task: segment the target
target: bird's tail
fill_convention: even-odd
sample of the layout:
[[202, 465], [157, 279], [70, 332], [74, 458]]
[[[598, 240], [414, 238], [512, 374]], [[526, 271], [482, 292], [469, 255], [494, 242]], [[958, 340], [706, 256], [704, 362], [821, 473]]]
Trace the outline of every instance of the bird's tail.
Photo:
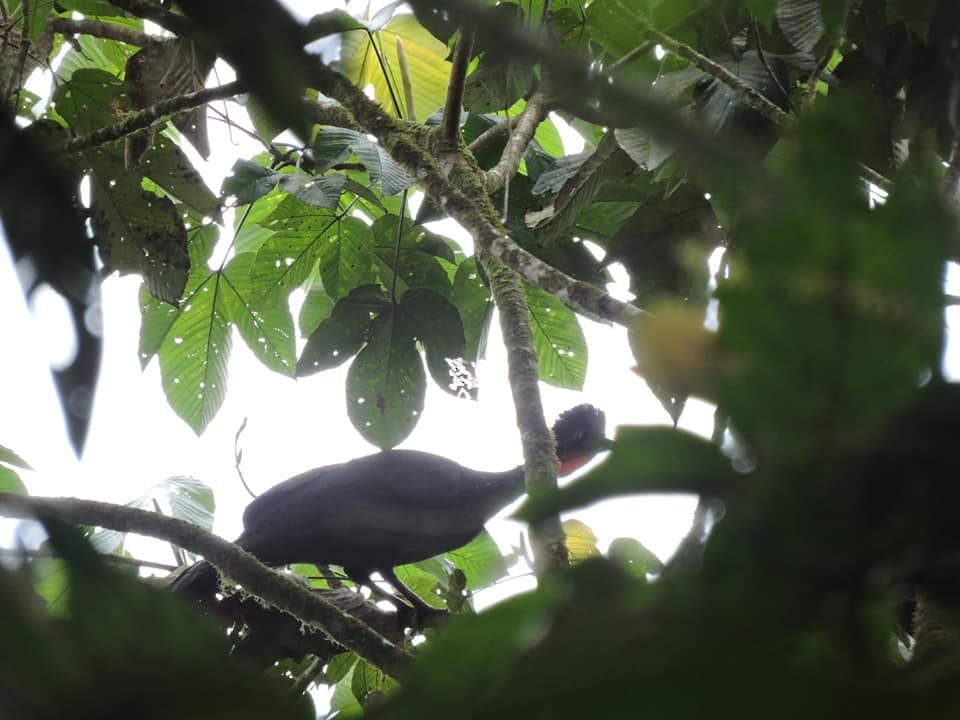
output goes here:
[[219, 577], [215, 567], [206, 561], [200, 561], [189, 567], [176, 578], [171, 585], [171, 589], [175, 592], [196, 601], [212, 598], [219, 586]]

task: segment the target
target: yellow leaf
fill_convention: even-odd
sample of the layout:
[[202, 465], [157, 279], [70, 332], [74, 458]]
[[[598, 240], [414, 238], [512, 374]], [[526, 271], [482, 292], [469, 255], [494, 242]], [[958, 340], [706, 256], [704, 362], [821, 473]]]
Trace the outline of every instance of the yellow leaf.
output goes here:
[[702, 312], [679, 303], [667, 301], [655, 304], [648, 315], [642, 315], [635, 320], [628, 333], [628, 340], [637, 365], [634, 370], [654, 385], [662, 387], [679, 396], [694, 395], [708, 395], [710, 380], [716, 370], [717, 353], [715, 346], [716, 335], [703, 327]]
[[[435, 38], [419, 24], [412, 14], [396, 15], [385, 27], [372, 33], [373, 43], [369, 34], [359, 30], [343, 34], [340, 66], [343, 73], [361, 89], [372, 86], [375, 98], [388, 113], [397, 115], [394, 99], [401, 109], [401, 116], [421, 123], [443, 106], [450, 72], [450, 64], [446, 59], [448, 52], [447, 46]], [[397, 50], [397, 38], [400, 38], [405, 52], [415, 104], [416, 118], [408, 118], [405, 108], [403, 82]], [[383, 68], [377, 55], [383, 59]]]
[[577, 563], [589, 558], [600, 554], [597, 545], [597, 538], [593, 531], [584, 523], [578, 520], [571, 519], [563, 522], [562, 526], [566, 535], [565, 542], [571, 563]]

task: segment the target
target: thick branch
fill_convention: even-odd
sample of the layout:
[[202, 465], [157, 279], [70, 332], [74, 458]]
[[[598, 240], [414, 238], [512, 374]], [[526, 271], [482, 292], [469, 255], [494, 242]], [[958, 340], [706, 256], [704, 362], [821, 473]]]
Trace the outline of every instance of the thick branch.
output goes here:
[[163, 117], [200, 106], [213, 101], [232, 97], [245, 91], [244, 83], [237, 81], [220, 86], [189, 93], [162, 101], [139, 112], [116, 124], [102, 128], [64, 143], [57, 148], [62, 153], [78, 152], [110, 142], [115, 141], [149, 127]]
[[[508, 356], [508, 372], [524, 454], [526, 491], [531, 498], [542, 497], [556, 491], [558, 466], [552, 434], [545, 422], [539, 387], [538, 359], [534, 346], [528, 305], [520, 276], [486, 253], [481, 253], [480, 257], [490, 279], [493, 296], [498, 309], [502, 333]], [[560, 570], [568, 566], [568, 554], [564, 541], [565, 537], [558, 515], [531, 524], [530, 535], [538, 577]]]
[[454, 50], [450, 76], [439, 134], [439, 141], [442, 148], [453, 148], [457, 146], [461, 109], [466, 77], [473, 46], [473, 31], [466, 26], [461, 26]]
[[523, 154], [533, 137], [539, 125], [547, 115], [544, 96], [542, 92], [538, 90], [529, 99], [504, 149], [499, 163], [484, 174], [484, 183], [488, 193], [493, 193], [502, 187], [508, 179], [516, 174]]
[[72, 19], [57, 17], [52, 17], [49, 22], [50, 27], [54, 32], [66, 35], [87, 35], [121, 42], [135, 46], [142, 47], [159, 39], [148, 34], [115, 23], [85, 19]]
[[96, 526], [124, 532], [134, 532], [166, 540], [202, 556], [243, 586], [245, 590], [284, 611], [324, 631], [336, 642], [348, 648], [395, 678], [401, 675], [411, 658], [405, 651], [394, 645], [361, 622], [292, 580], [262, 565], [253, 556], [236, 546], [196, 526], [177, 519], [130, 507], [73, 498], [42, 498], [0, 493], [0, 515], [18, 518], [53, 516], [73, 523]]

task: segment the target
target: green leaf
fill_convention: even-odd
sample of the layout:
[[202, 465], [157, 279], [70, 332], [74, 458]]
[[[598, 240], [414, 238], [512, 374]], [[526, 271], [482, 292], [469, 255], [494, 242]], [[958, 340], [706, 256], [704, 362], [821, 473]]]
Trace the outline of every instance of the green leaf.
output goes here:
[[69, 605], [69, 595], [70, 583], [67, 569], [63, 561], [57, 558], [43, 557], [37, 559], [33, 567], [34, 575], [34, 588], [36, 592], [44, 601], [48, 610], [54, 617], [65, 614]]
[[347, 410], [353, 425], [364, 438], [381, 449], [391, 448], [407, 437], [416, 425], [423, 408], [426, 384], [423, 365], [410, 329], [404, 326], [402, 318], [394, 306], [389, 306], [371, 323], [368, 343], [359, 353], [350, 368], [347, 379]]
[[165, 495], [173, 517], [198, 526], [210, 531], [213, 526], [215, 506], [214, 491], [206, 484], [196, 478], [185, 476], [174, 476], [157, 483], [154, 489], [161, 492]]
[[0, 492], [5, 492], [23, 495], [28, 494], [26, 488], [17, 472], [4, 465], [0, 465]]
[[463, 326], [457, 308], [436, 292], [423, 288], [415, 288], [406, 292], [401, 300], [400, 309], [404, 314], [412, 331], [425, 347], [427, 365], [435, 382], [448, 393], [460, 397], [476, 398], [477, 382], [473, 367], [464, 359], [465, 346]]
[[451, 290], [449, 275], [434, 255], [424, 251], [420, 243], [425, 233], [423, 227], [405, 222], [398, 249], [397, 241], [399, 217], [394, 215], [384, 215], [376, 220], [371, 228], [375, 240], [374, 245], [375, 256], [378, 261], [378, 273], [383, 285], [389, 288], [394, 287], [394, 270], [397, 269], [396, 292], [398, 298], [412, 288], [429, 288], [445, 297], [449, 297]]
[[313, 334], [320, 324], [330, 316], [334, 303], [333, 299], [321, 288], [313, 286], [308, 293], [300, 310], [298, 321], [301, 336], [306, 338]]
[[644, 546], [639, 540], [629, 537], [619, 537], [612, 541], [608, 550], [608, 556], [617, 560], [625, 565], [637, 576], [645, 578], [647, 574], [657, 574], [663, 571], [664, 566], [662, 561], [651, 551]]
[[745, 5], [755, 19], [769, 29], [771, 25], [778, 4], [778, 0], [745, 0]]
[[487, 531], [483, 530], [480, 534], [464, 546], [456, 550], [448, 552], [444, 556], [466, 575], [467, 581], [467, 589], [474, 591], [489, 586], [507, 575], [507, 565], [502, 553], [496, 543]]
[[225, 179], [222, 190], [225, 194], [235, 195], [240, 203], [251, 203], [268, 194], [278, 186], [283, 190], [309, 205], [333, 210], [338, 207], [346, 179], [343, 175], [318, 176], [296, 172], [278, 172], [250, 161], [241, 159], [236, 162], [232, 170], [232, 175]]
[[612, 450], [604, 460], [586, 475], [548, 497], [527, 500], [515, 516], [530, 521], [618, 495], [641, 493], [688, 493], [725, 496], [738, 486], [738, 478], [729, 461], [715, 445], [693, 434], [667, 427], [620, 426], [617, 430]]
[[370, 228], [362, 220], [352, 217], [343, 217], [338, 220], [321, 244], [319, 258], [319, 270], [324, 288], [332, 299], [339, 299], [357, 287], [374, 282], [376, 278], [376, 260], [374, 236]]
[[362, 347], [370, 321], [387, 308], [388, 300], [378, 285], [365, 285], [354, 289], [349, 295], [336, 303], [327, 319], [321, 322], [309, 338], [297, 363], [297, 376], [305, 376], [341, 365], [354, 355]]
[[335, 712], [337, 718], [346, 717], [359, 717], [363, 715], [363, 709], [352, 690], [353, 676], [359, 663], [354, 663], [340, 681], [336, 683], [330, 701], [331, 712]]
[[534, 342], [537, 353], [540, 378], [545, 382], [559, 387], [580, 390], [585, 380], [588, 358], [588, 350], [585, 338], [575, 314], [557, 298], [529, 284], [524, 284], [530, 311]]
[[256, 304], [256, 293], [250, 282], [251, 270], [255, 257], [254, 253], [245, 253], [234, 256], [225, 268], [222, 275], [224, 308], [229, 321], [236, 325], [242, 337], [250, 349], [265, 366], [284, 375], [293, 376], [296, 365], [296, 356], [293, 321], [289, 306], [282, 302], [275, 306], [263, 308]]
[[398, 579], [420, 597], [433, 607], [442, 608], [446, 607], [444, 600], [436, 591], [438, 586], [438, 580], [430, 573], [412, 564], [396, 567], [395, 571]]
[[[397, 115], [390, 91], [391, 87], [398, 103], [403, 107], [402, 86], [395, 40], [401, 37], [407, 59], [416, 107], [416, 117], [410, 119], [422, 123], [444, 104], [450, 70], [447, 47], [423, 28], [412, 14], [394, 16], [387, 25], [369, 35], [361, 31], [348, 32], [342, 36], [341, 59], [335, 66], [358, 87], [373, 86], [375, 98], [389, 114]], [[384, 60], [386, 75], [377, 58], [377, 49]]]
[[157, 132], [153, 143], [141, 159], [138, 172], [149, 178], [180, 202], [193, 210], [200, 219], [220, 221], [221, 216], [218, 198], [208, 187], [183, 150], [164, 132]]
[[351, 682], [351, 689], [354, 696], [364, 705], [373, 698], [391, 690], [397, 686], [396, 682], [386, 675], [375, 666], [361, 659], [354, 667]]
[[355, 653], [349, 652], [336, 654], [329, 662], [325, 673], [325, 677], [328, 684], [332, 685], [337, 683], [347, 675], [357, 662], [358, 657]]
[[[222, 405], [226, 390], [227, 366], [232, 341], [228, 324], [229, 310], [224, 298], [225, 292], [220, 273], [213, 273], [200, 282], [197, 288], [184, 299], [182, 307], [164, 334], [158, 351], [163, 389], [172, 408], [198, 434], [202, 433]], [[155, 340], [162, 322], [151, 323], [151, 340]]]
[[465, 343], [464, 358], [475, 367], [486, 342], [486, 337], [493, 311], [492, 297], [489, 288], [482, 278], [475, 258], [467, 258], [458, 266], [453, 287], [453, 301], [460, 314], [464, 329]]
[[[480, 60], [479, 64], [467, 78], [463, 94], [463, 105], [466, 110], [476, 113], [488, 113], [501, 112], [513, 106], [516, 101], [528, 95], [538, 80], [532, 66], [521, 62], [504, 62], [488, 53], [484, 53]], [[495, 7], [517, 8], [511, 4], [503, 4]]]
[[0, 462], [27, 470], [32, 470], [33, 468], [14, 451], [0, 444]]

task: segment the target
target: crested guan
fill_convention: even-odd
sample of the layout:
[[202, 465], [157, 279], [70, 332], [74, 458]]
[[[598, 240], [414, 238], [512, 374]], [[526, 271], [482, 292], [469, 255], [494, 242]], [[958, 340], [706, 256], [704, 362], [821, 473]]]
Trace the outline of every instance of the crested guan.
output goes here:
[[[420, 561], [465, 545], [481, 532], [487, 520], [524, 492], [524, 471], [521, 466], [504, 472], [485, 472], [468, 469], [442, 456], [411, 450], [388, 450], [342, 463], [309, 470], [273, 487], [248, 504], [243, 516], [244, 531], [235, 542], [267, 565], [280, 566], [296, 563], [340, 565], [351, 579], [383, 594], [368, 578], [376, 571], [419, 610], [433, 610], [394, 576], [394, 566]], [[610, 444], [604, 435], [605, 415], [591, 405], [580, 405], [562, 414], [553, 427], [561, 475], [574, 470]], [[198, 600], [212, 596], [217, 588], [217, 573], [213, 566], [203, 560], [184, 571], [173, 583], [173, 589]]]

